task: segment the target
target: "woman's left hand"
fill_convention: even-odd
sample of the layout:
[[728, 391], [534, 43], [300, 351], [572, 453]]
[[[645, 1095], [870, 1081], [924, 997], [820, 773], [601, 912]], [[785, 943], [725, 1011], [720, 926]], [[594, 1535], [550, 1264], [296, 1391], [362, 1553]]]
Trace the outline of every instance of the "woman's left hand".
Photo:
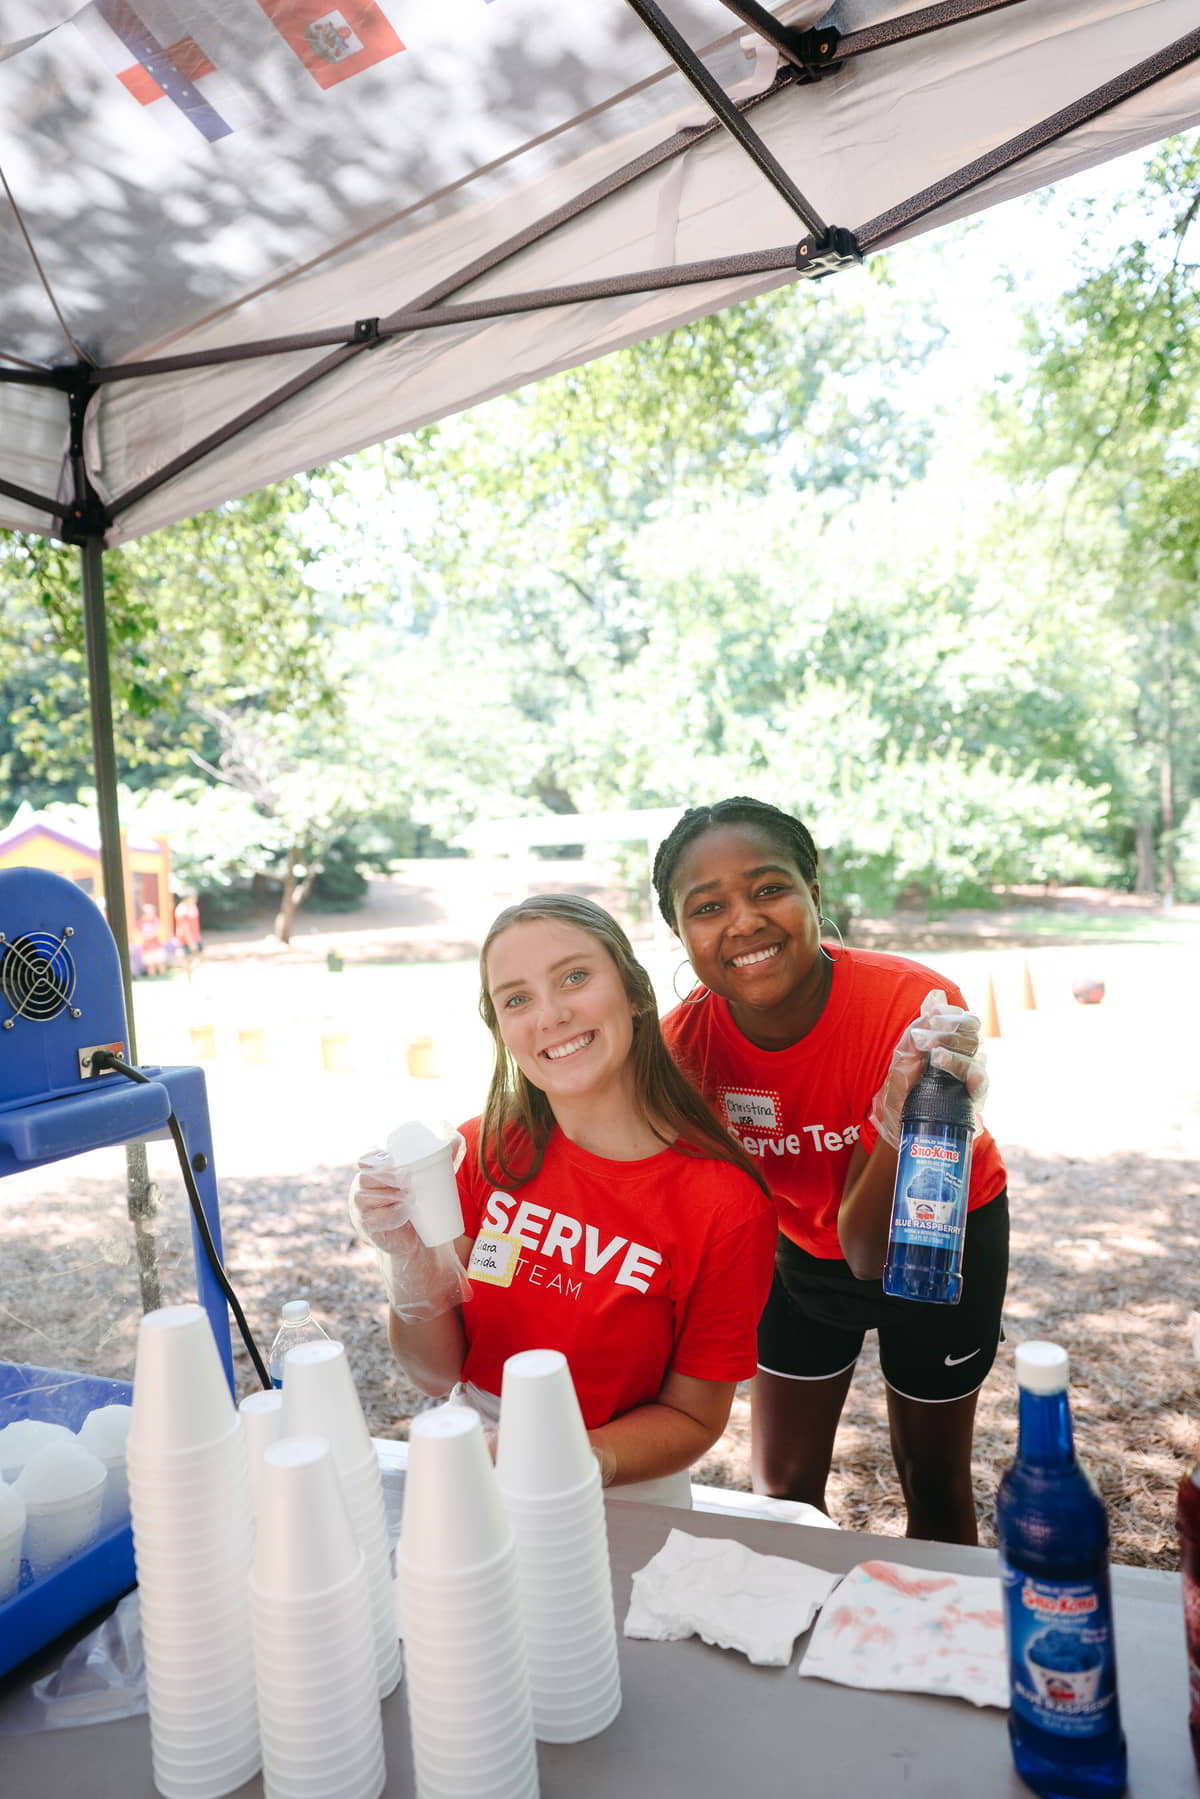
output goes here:
[[976, 1131], [982, 1128], [980, 1116], [988, 1085], [985, 1059], [980, 1047], [980, 1019], [962, 1008], [950, 1003], [942, 989], [926, 993], [918, 1017], [905, 1029], [895, 1047], [884, 1083], [871, 1105], [870, 1120], [879, 1135], [894, 1148], [899, 1147], [903, 1104], [927, 1065], [948, 1072], [964, 1082], [975, 1106]]

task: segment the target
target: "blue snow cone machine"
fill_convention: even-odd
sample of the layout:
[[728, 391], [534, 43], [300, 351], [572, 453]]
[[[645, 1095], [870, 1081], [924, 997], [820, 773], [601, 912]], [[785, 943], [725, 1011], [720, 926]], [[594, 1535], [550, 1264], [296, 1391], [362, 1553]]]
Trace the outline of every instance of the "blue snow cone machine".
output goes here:
[[[219, 1210], [204, 1075], [198, 1067], [148, 1067], [121, 1072], [104, 1061], [105, 1055], [127, 1064], [128, 1034], [118, 950], [102, 912], [84, 892], [68, 880], [38, 869], [0, 869], [0, 1207], [4, 1202], [3, 1178], [106, 1147], [171, 1136], [191, 1171], [192, 1235], [198, 1298], [208, 1315], [232, 1391], [232, 1355], [226, 1299], [216, 1273], [221, 1257]], [[132, 1535], [128, 1520], [36, 1580], [23, 1560], [19, 1588], [0, 1607], [0, 1677], [135, 1584]], [[46, 1420], [77, 1430], [92, 1409], [131, 1400], [129, 1380], [0, 1360], [0, 1427], [22, 1418]], [[53, 1240], [54, 1216], [47, 1211], [46, 1238]], [[0, 1312], [0, 1355], [5, 1320]]]

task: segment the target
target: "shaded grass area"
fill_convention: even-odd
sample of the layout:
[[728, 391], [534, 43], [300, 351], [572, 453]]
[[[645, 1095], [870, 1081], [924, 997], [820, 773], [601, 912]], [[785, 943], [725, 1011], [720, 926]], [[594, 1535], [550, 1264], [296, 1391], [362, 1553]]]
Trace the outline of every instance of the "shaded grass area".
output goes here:
[[[1009, 1340], [980, 1396], [974, 1475], [982, 1539], [990, 1543], [994, 1488], [1015, 1447], [1016, 1409], [1011, 1345], [1033, 1336], [1048, 1336], [1070, 1349], [1077, 1447], [1109, 1507], [1115, 1559], [1135, 1565], [1175, 1567], [1174, 1488], [1200, 1441], [1197, 1371], [1191, 1361], [1186, 1321], [1197, 1302], [1195, 1272], [1200, 1263], [1200, 1163], [1179, 1157], [1118, 1155], [1072, 1159], [1007, 1148], [1013, 1221], [1012, 1266], [1006, 1315]], [[388, 1350], [375, 1265], [344, 1222], [349, 1167], [325, 1166], [297, 1178], [226, 1177], [221, 1187], [228, 1269], [265, 1355], [281, 1302], [306, 1292], [323, 1326], [346, 1341], [372, 1431], [383, 1437], [405, 1437], [412, 1416], [429, 1404], [407, 1387]], [[6, 1359], [124, 1376], [131, 1372], [138, 1311], [137, 1285], [120, 1183], [75, 1179], [49, 1202], [23, 1177], [11, 1182], [0, 1217], [0, 1342]], [[829, 1492], [832, 1514], [844, 1526], [900, 1535], [905, 1525], [888, 1443], [884, 1391], [870, 1338], [843, 1417]], [[165, 1179], [159, 1227], [164, 1300], [184, 1299], [192, 1292], [191, 1253], [181, 1196]], [[696, 1477], [713, 1484], [748, 1487], [748, 1404], [739, 1396], [727, 1435], [699, 1467]], [[256, 1384], [240, 1344], [235, 1355], [241, 1394]]]

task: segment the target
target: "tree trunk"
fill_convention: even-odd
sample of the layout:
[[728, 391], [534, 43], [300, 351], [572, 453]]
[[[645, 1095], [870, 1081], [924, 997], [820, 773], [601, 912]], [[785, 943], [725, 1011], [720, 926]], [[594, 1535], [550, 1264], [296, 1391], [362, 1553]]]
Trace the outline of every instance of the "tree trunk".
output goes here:
[[161, 1197], [159, 1188], [149, 1175], [147, 1152], [143, 1141], [126, 1144], [128, 1210], [134, 1231], [140, 1293], [143, 1313], [155, 1310], [162, 1306], [162, 1299], [157, 1254], [157, 1236], [155, 1222], [160, 1206]]
[[280, 906], [274, 922], [274, 934], [281, 943], [289, 945], [298, 903], [296, 870], [298, 862], [298, 852], [294, 846], [289, 848]]
[[1156, 891], [1155, 873], [1154, 830], [1153, 820], [1144, 816], [1135, 823], [1135, 846], [1136, 862], [1135, 891], [1140, 895], [1154, 895]]
[[1163, 723], [1159, 770], [1160, 780], [1160, 863], [1162, 900], [1165, 907], [1173, 906], [1176, 880], [1175, 834], [1176, 826], [1176, 774], [1174, 752], [1174, 676], [1172, 632], [1169, 621], [1164, 628], [1163, 684], [1162, 691]]
[[323, 865], [323, 860], [316, 856], [308, 860], [306, 872], [301, 880], [297, 875], [297, 870], [303, 858], [301, 846], [290, 846], [287, 856], [287, 865], [280, 905], [275, 921], [274, 934], [281, 943], [289, 944], [296, 914], [306, 899]]

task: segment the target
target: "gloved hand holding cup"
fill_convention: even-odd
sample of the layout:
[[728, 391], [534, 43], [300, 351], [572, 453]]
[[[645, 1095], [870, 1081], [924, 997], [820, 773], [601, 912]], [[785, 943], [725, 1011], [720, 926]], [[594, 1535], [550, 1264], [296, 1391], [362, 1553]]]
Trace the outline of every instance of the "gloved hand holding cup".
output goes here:
[[389, 1135], [387, 1149], [370, 1151], [360, 1159], [349, 1197], [349, 1212], [356, 1235], [374, 1249], [390, 1303], [399, 1317], [409, 1322], [440, 1316], [470, 1297], [470, 1287], [454, 1246], [464, 1227], [454, 1171], [465, 1146], [456, 1132], [443, 1139], [420, 1123], [401, 1125]]

